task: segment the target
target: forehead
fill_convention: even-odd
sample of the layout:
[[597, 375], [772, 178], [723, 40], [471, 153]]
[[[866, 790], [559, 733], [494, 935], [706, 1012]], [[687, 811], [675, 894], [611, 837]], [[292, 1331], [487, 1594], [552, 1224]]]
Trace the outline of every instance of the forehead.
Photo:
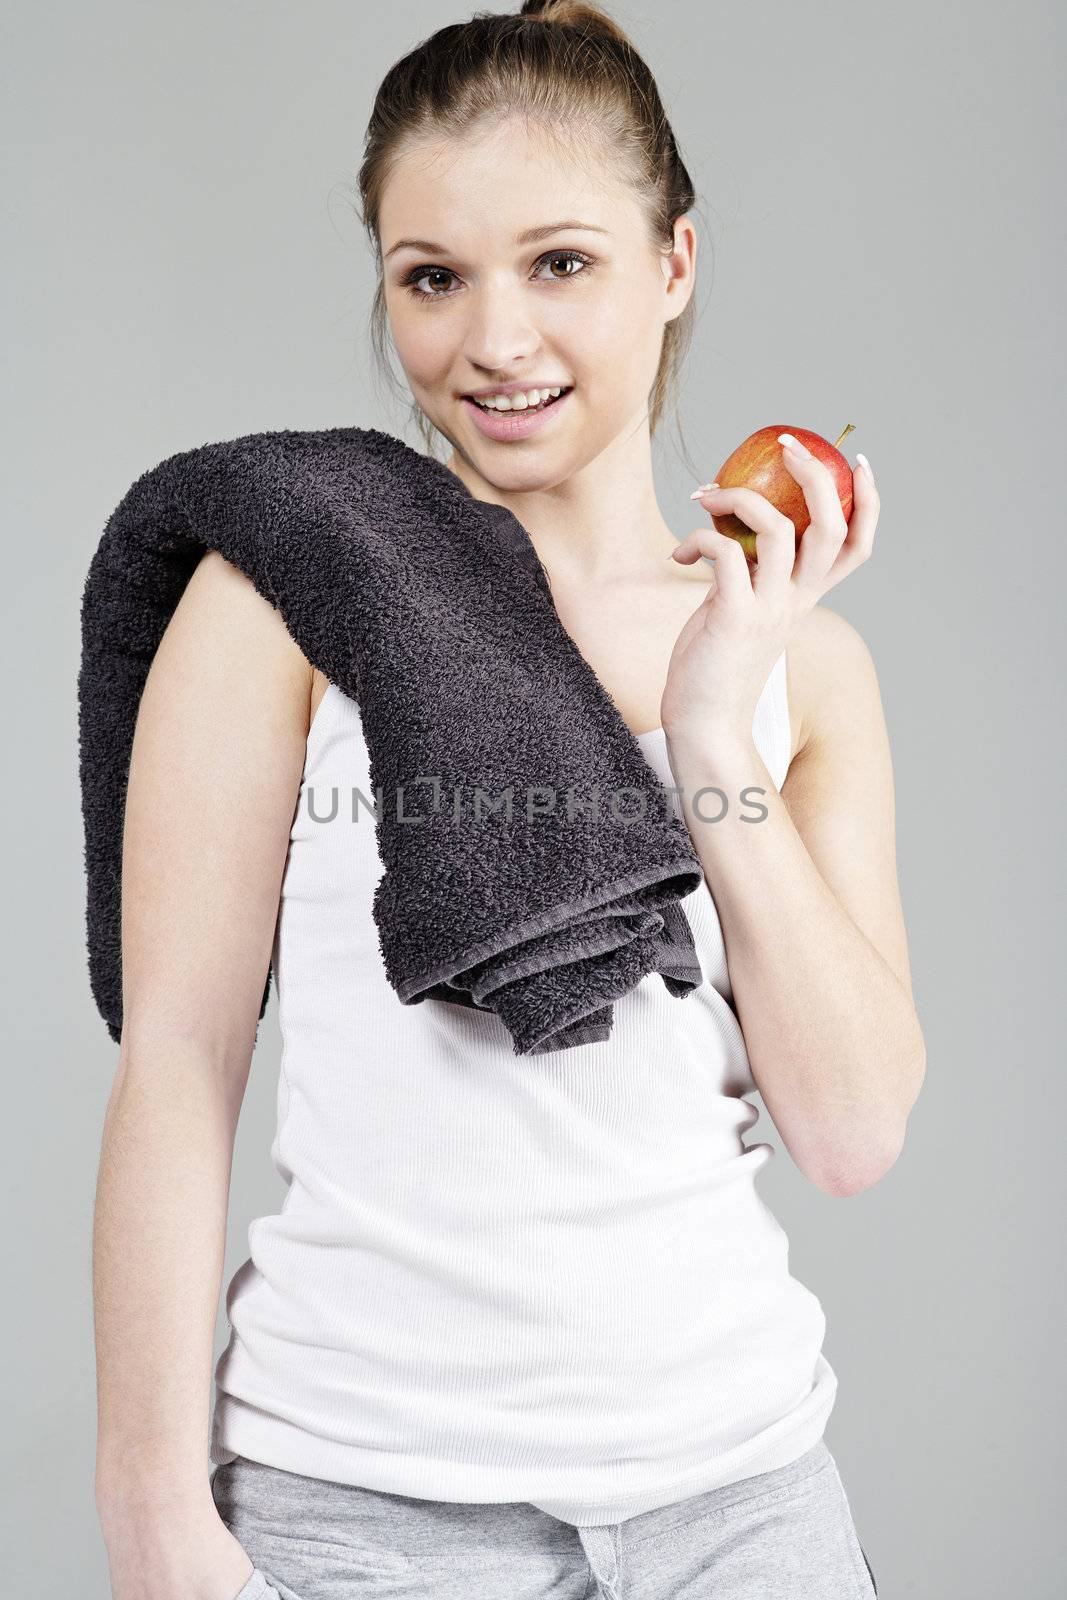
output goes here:
[[382, 249], [386, 252], [397, 239], [417, 235], [442, 242], [457, 250], [495, 242], [510, 245], [524, 229], [567, 218], [580, 219], [619, 236], [639, 226], [640, 213], [603, 141], [577, 129], [567, 137], [512, 119], [478, 132], [409, 144], [394, 162], [383, 190], [379, 221]]

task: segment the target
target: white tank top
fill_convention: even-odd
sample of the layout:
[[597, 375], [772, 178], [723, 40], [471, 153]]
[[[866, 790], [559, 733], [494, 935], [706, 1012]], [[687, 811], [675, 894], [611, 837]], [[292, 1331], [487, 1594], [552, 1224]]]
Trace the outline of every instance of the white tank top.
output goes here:
[[[273, 956], [283, 1050], [272, 1160], [288, 1188], [280, 1211], [250, 1224], [248, 1256], [226, 1291], [231, 1340], [218, 1362], [211, 1459], [218, 1464], [239, 1455], [314, 1477], [437, 1501], [527, 1502], [575, 1524], [611, 1523], [793, 1461], [821, 1438], [838, 1383], [821, 1350], [826, 1322], [818, 1299], [788, 1273], [788, 1239], [754, 1186], [774, 1147], [741, 1140], [760, 1112], [741, 1096], [756, 1089], [731, 994], [721, 926], [706, 883], [684, 898], [705, 982], [681, 1000], [653, 972], [616, 1002], [610, 1040], [521, 1058], [496, 1015], [433, 999], [405, 1007], [386, 980], [371, 905], [379, 874], [368, 756], [357, 705], [331, 683], [314, 715], [281, 893]], [[754, 741], [779, 789], [790, 761], [790, 738], [784, 652], [774, 666], [753, 719]], [[665, 785], [674, 784], [662, 729], [638, 741]]]

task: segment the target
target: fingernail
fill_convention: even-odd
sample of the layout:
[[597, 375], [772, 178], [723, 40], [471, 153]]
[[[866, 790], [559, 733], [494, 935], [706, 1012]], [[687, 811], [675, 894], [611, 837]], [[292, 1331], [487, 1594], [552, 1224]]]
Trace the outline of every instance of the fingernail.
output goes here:
[[810, 456], [811, 452], [789, 433], [784, 433], [778, 436], [778, 442], [787, 448], [791, 448], [801, 455], [806, 456]]
[[873, 480], [873, 472], [866, 456], [862, 452], [857, 452], [857, 462], [862, 465], [869, 477]]
[[703, 494], [719, 488], [718, 482], [714, 482], [701, 486], [690, 495], [691, 500], [697, 499]]

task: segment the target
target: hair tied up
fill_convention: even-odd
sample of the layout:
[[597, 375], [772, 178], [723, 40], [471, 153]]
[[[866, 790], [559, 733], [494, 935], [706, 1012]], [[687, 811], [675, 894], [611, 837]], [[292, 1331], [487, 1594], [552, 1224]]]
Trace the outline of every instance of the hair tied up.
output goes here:
[[582, 28], [588, 31], [601, 32], [626, 42], [626, 36], [610, 16], [585, 0], [525, 0], [518, 15], [545, 23]]

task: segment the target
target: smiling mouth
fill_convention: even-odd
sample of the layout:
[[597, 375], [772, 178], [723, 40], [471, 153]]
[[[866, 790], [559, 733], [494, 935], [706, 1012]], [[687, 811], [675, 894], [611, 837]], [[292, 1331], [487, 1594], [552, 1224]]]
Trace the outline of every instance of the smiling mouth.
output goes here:
[[510, 407], [504, 408], [487, 405], [473, 395], [465, 394], [462, 398], [475, 405], [488, 415], [505, 417], [532, 414], [546, 409], [570, 393], [573, 386], [561, 387], [559, 395], [549, 397], [535, 406]]

